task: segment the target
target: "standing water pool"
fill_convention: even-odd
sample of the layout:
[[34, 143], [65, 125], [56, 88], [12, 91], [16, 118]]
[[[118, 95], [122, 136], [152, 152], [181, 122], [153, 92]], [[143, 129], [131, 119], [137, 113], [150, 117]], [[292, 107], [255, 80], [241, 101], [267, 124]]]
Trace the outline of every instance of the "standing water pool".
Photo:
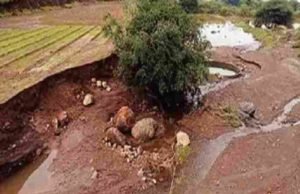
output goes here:
[[240, 48], [246, 51], [249, 51], [256, 50], [261, 46], [260, 42], [256, 41], [252, 34], [248, 33], [245, 32], [242, 28], [238, 27], [230, 22], [226, 22], [225, 24], [204, 24], [200, 29], [202, 35], [210, 42], [213, 47], [219, 47], [223, 46], [234, 47]]

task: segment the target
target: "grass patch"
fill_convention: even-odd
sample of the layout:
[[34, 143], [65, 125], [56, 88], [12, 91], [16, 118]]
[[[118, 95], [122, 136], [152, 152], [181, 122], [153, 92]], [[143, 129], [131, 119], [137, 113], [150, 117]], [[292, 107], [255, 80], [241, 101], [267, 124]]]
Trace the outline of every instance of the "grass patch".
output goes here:
[[218, 115], [227, 121], [233, 128], [237, 128], [242, 126], [242, 123], [239, 117], [239, 115], [237, 109], [231, 106], [226, 106], [219, 108], [221, 109], [221, 113]]
[[191, 152], [191, 150], [190, 146], [177, 146], [176, 149], [176, 158], [179, 164], [182, 164], [187, 161], [187, 159]]
[[281, 37], [281, 35], [279, 31], [277, 30], [266, 30], [259, 28], [253, 28], [246, 23], [244, 22], [237, 22], [239, 23], [234, 23], [238, 26], [242, 28], [243, 28], [244, 31], [248, 33], [251, 33], [254, 37], [256, 39], [262, 43], [264, 47], [271, 48], [272, 48], [277, 45], [278, 42]]

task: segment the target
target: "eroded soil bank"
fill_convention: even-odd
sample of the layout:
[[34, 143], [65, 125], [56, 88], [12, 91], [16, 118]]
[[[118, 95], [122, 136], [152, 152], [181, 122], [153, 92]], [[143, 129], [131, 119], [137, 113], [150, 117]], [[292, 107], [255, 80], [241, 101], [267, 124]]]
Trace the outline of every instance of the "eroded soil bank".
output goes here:
[[[0, 193], [64, 193], [132, 193], [144, 190], [158, 183], [169, 187], [174, 157], [173, 146], [176, 129], [176, 125], [169, 125], [166, 120], [156, 107], [148, 103], [142, 96], [128, 88], [112, 76], [117, 61], [116, 57], [113, 56], [100, 62], [75, 69], [71, 69], [52, 77], [20, 94], [1, 107], [0, 112], [1, 161], [0, 165], [2, 182], [0, 186]], [[141, 144], [132, 144], [133, 148], [141, 145], [144, 153], [129, 163], [121, 152], [122, 147], [107, 147], [103, 140], [105, 136], [104, 130], [109, 126], [110, 118], [123, 106], [129, 106], [136, 114], [138, 119], [149, 117], [155, 118], [159, 123], [164, 124], [166, 130], [157, 135], [153, 141]], [[70, 119], [69, 124], [58, 133], [53, 125], [53, 120], [61, 111], [66, 111]], [[110, 92], [96, 87], [90, 82], [92, 78], [99, 79], [108, 83], [112, 90]], [[152, 177], [156, 182], [143, 181], [141, 177], [137, 175], [141, 168], [146, 169], [150, 172]], [[94, 105], [85, 108], [82, 103], [84, 97], [88, 93], [94, 95]], [[33, 161], [34, 165], [29, 172], [22, 172], [22, 168]], [[39, 158], [48, 156], [46, 163], [42, 163]]]

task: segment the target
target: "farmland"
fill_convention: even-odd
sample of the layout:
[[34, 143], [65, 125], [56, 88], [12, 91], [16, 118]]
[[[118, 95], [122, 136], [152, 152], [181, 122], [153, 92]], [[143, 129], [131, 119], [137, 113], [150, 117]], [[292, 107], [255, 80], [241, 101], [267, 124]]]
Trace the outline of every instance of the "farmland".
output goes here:
[[[106, 38], [104, 38], [101, 27], [94, 25], [57, 25], [53, 26], [49, 26], [26, 29], [0, 29], [0, 75], [1, 73], [0, 82], [5, 84], [1, 84], [0, 89], [0, 103], [5, 102], [8, 98], [13, 96], [22, 90], [29, 87], [33, 84], [38, 82], [50, 75], [64, 70], [71, 67], [75, 67], [84, 64], [90, 63], [107, 56], [111, 53], [110, 47], [107, 47], [108, 42]], [[14, 88], [10, 90], [6, 88]]]

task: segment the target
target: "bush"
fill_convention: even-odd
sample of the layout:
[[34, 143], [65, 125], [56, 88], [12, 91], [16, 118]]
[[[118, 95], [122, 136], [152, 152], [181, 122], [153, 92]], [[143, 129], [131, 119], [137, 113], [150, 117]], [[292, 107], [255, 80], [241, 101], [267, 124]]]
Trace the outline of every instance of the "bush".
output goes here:
[[290, 26], [292, 23], [293, 17], [293, 13], [292, 9], [288, 3], [284, 0], [272, 0], [265, 3], [264, 4], [261, 9], [258, 10], [256, 14], [256, 18], [255, 22], [256, 26], [260, 26], [263, 24], [270, 26], [274, 24], [279, 25], [283, 25]]
[[179, 3], [184, 10], [188, 13], [196, 13], [198, 10], [198, 0], [179, 0]]
[[139, 0], [128, 24], [123, 28], [117, 24], [115, 20], [110, 20], [104, 29], [107, 35], [111, 36], [117, 49], [117, 53], [120, 59], [120, 64], [118, 70], [118, 75], [130, 85], [145, 88], [149, 90], [159, 98], [163, 104], [169, 108], [174, 107], [183, 102], [184, 98], [184, 92], [190, 88], [198, 85], [206, 78], [207, 70], [205, 52], [207, 46], [207, 42], [203, 40], [198, 29], [199, 27], [186, 12], [181, 9], [179, 5], [170, 0]]

